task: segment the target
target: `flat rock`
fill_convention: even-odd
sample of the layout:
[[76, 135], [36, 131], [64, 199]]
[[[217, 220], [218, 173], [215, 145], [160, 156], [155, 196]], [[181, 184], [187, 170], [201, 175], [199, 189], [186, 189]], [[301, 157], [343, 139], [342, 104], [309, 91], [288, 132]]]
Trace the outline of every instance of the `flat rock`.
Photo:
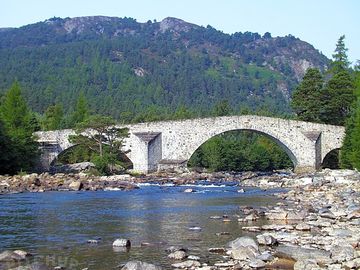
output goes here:
[[30, 256], [30, 254], [24, 251], [20, 250], [16, 250], [14, 251], [5, 251], [1, 253], [0, 254], [0, 262], [12, 262], [21, 261], [25, 260], [27, 256]]
[[177, 268], [183, 269], [187, 268], [191, 268], [200, 267], [201, 265], [198, 261], [192, 260], [188, 260], [183, 262], [172, 264], [172, 267]]
[[259, 259], [254, 258], [256, 259], [251, 260], [249, 264], [250, 267], [255, 268], [261, 268], [265, 267], [266, 263], [263, 261]]
[[163, 269], [159, 266], [158, 266], [144, 262], [138, 261], [129, 261], [120, 269], [125, 270], [161, 270]]
[[228, 246], [233, 250], [234, 250], [240, 247], [246, 247], [250, 246], [254, 248], [255, 250], [259, 250], [259, 247], [255, 240], [253, 238], [246, 236], [242, 236], [228, 243]]
[[187, 256], [186, 252], [182, 251], [179, 250], [169, 254], [168, 256], [170, 259], [181, 260], [185, 259]]
[[259, 244], [262, 245], [270, 246], [276, 244], [277, 242], [277, 241], [272, 235], [266, 234], [260, 234], [262, 235], [257, 235], [256, 237]]
[[294, 259], [295, 261], [312, 259], [316, 261], [318, 263], [327, 263], [331, 262], [330, 253], [330, 252], [318, 249], [303, 248], [303, 247], [284, 245], [280, 245], [282, 246], [277, 247], [275, 256]]

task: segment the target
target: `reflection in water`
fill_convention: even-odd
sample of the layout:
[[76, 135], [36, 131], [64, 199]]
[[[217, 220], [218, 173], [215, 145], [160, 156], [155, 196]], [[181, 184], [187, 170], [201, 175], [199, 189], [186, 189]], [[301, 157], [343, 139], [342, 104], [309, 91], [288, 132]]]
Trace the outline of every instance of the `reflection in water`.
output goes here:
[[[238, 213], [239, 206], [249, 205], [259, 207], [275, 203], [275, 199], [267, 192], [256, 189], [250, 189], [243, 193], [237, 193], [237, 187], [233, 186], [211, 187], [207, 186], [195, 187], [199, 192], [195, 193], [183, 193], [184, 187], [145, 186], [140, 189], [126, 192], [122, 191], [87, 192], [61, 192], [14, 194], [0, 197], [0, 251], [6, 249], [23, 249], [33, 252], [41, 260], [54, 265], [64, 264], [73, 269], [84, 267], [96, 270], [113, 268], [131, 259], [137, 259], [157, 264], [162, 264], [167, 269], [172, 262], [167, 259], [165, 249], [169, 246], [184, 246], [190, 249], [190, 254], [199, 255], [203, 262], [216, 259], [217, 255], [208, 254], [208, 248], [222, 246], [242, 234], [241, 225], [234, 216]], [[113, 249], [112, 242], [117, 238], [127, 238], [131, 240], [132, 246], [130, 250], [122, 249]], [[228, 214], [233, 221], [229, 222], [209, 219], [210, 216]], [[101, 239], [100, 244], [86, 244], [87, 239]], [[201, 231], [192, 231], [188, 228], [194, 226], [201, 227]], [[216, 232], [230, 232], [230, 235], [217, 236]]]

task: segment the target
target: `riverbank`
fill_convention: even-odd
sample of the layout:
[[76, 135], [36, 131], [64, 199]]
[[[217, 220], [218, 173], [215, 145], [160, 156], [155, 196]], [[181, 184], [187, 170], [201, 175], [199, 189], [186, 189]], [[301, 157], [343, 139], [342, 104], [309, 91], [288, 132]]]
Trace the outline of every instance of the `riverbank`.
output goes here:
[[144, 175], [132, 175], [128, 174], [108, 176], [95, 176], [84, 173], [61, 173], [51, 174], [47, 173], [37, 174], [36, 173], [23, 175], [5, 176], [0, 176], [0, 195], [3, 194], [29, 192], [70, 191], [125, 190], [130, 190], [138, 188], [140, 184], [149, 183], [155, 183], [161, 185], [191, 185], [201, 181], [212, 183], [232, 182], [236, 185], [269, 188], [276, 187], [292, 187], [301, 184], [298, 179], [299, 177], [304, 179], [313, 176], [313, 174], [299, 176], [299, 175], [289, 172], [268, 173], [260, 172], [229, 173], [227, 172], [204, 173], [192, 172], [179, 174], [163, 172]]
[[[218, 261], [209, 263], [207, 257], [193, 256], [186, 248], [179, 249], [173, 248], [168, 251], [173, 269], [294, 269], [360, 269], [360, 175], [357, 171], [343, 170], [324, 170], [313, 174], [299, 175], [288, 173], [281, 173], [269, 175], [250, 173], [235, 175], [225, 173], [213, 174], [154, 175], [150, 176], [118, 176], [103, 178], [95, 178], [81, 174], [77, 175], [56, 175], [52, 176], [42, 175], [25, 176], [26, 182], [21, 188], [26, 187], [25, 191], [33, 191], [29, 187], [38, 192], [51, 190], [57, 185], [58, 190], [92, 190], [91, 187], [97, 187], [93, 190], [119, 188], [126, 189], [135, 188], [138, 184], [150, 182], [171, 185], [185, 185], [194, 183], [199, 180], [210, 180], [218, 184], [222, 182], [231, 182], [238, 186], [235, 190], [246, 193], [246, 187], [251, 186], [263, 189], [288, 188], [288, 192], [274, 194], [280, 201], [275, 205], [260, 208], [244, 205], [240, 205], [238, 213], [225, 216], [209, 216], [208, 221], [212, 224], [235, 224], [240, 227], [238, 235], [232, 234], [230, 240], [234, 240], [225, 245], [220, 245], [213, 241], [213, 246], [209, 246], [207, 252], [211, 254], [217, 253]], [[133, 263], [123, 269], [158, 269], [145, 264]], [[217, 231], [217, 238], [229, 237], [226, 231]], [[260, 225], [258, 221], [266, 218], [268, 224]], [[7, 180], [18, 184], [23, 178]], [[193, 229], [206, 231], [206, 227]], [[134, 265], [140, 266], [143, 268], [134, 268]]]

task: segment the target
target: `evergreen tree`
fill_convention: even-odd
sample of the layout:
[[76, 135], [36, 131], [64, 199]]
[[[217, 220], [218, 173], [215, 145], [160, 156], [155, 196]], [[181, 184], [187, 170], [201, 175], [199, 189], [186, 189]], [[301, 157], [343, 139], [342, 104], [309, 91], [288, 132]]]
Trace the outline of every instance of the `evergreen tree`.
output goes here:
[[347, 70], [349, 67], [350, 62], [348, 60], [347, 52], [348, 50], [345, 45], [344, 39], [345, 41], [345, 35], [342, 35], [339, 39], [336, 45], [335, 51], [333, 55], [332, 55], [334, 60], [333, 61], [331, 69], [331, 72], [334, 74]]
[[17, 170], [16, 164], [14, 164], [14, 158], [11, 139], [6, 135], [6, 132], [3, 124], [1, 120], [0, 123], [0, 154], [1, 152], [0, 159], [0, 174], [5, 174], [16, 173], [16, 168]]
[[78, 125], [76, 131], [76, 135], [70, 137], [70, 141], [76, 144], [80, 144], [98, 154], [93, 156], [92, 160], [100, 172], [105, 174], [112, 173], [115, 164], [120, 163], [117, 157], [122, 153], [121, 150], [125, 138], [128, 137], [128, 128], [118, 128], [114, 126], [115, 122], [112, 118], [99, 115], [92, 115], [79, 124]]
[[344, 43], [345, 36], [341, 36], [337, 43], [334, 55], [333, 54], [334, 59], [332, 67], [330, 71], [331, 78], [329, 80], [326, 84], [323, 91], [323, 107], [322, 105], [323, 112], [321, 115], [321, 120], [325, 123], [337, 125], [344, 125], [347, 119], [350, 115], [351, 106], [355, 103], [354, 86], [354, 82], [351, 76], [348, 68], [350, 63], [347, 59], [347, 50]]
[[90, 114], [89, 109], [88, 102], [84, 94], [84, 92], [80, 92], [76, 105], [75, 110], [72, 116], [71, 123], [72, 126], [76, 126], [76, 125], [85, 121]]
[[355, 100], [353, 79], [351, 77], [348, 71], [343, 71], [338, 73], [337, 73], [329, 80], [325, 86], [323, 98], [323, 109], [324, 111], [321, 115], [321, 119], [324, 123], [336, 125], [344, 125], [346, 121], [350, 114], [351, 107]]
[[43, 125], [42, 125], [44, 130], [55, 130], [63, 128], [63, 117], [64, 117], [63, 113], [63, 109], [62, 105], [58, 104], [53, 105], [49, 106], [45, 112], [43, 123]]
[[347, 121], [346, 128], [346, 132], [344, 140], [343, 145], [340, 152], [340, 164], [342, 168], [353, 168], [360, 169], [360, 70], [355, 68], [355, 94], [357, 98], [357, 101], [352, 111], [351, 117]]
[[233, 111], [228, 101], [229, 100], [222, 100], [217, 103], [216, 103], [214, 108], [213, 111], [213, 115], [216, 116], [225, 116], [230, 115]]
[[29, 110], [25, 101], [21, 94], [20, 86], [18, 82], [15, 82], [6, 94], [0, 108], [1, 116], [4, 124], [6, 135], [10, 137], [12, 145], [13, 158], [12, 162], [14, 170], [18, 171], [31, 169], [37, 163], [37, 144], [34, 139], [33, 134], [36, 127], [34, 126], [33, 115], [30, 110]]
[[309, 68], [306, 72], [302, 81], [295, 90], [292, 97], [291, 105], [297, 116], [299, 120], [306, 121], [317, 122], [321, 122], [320, 118], [321, 110], [322, 97], [323, 79], [321, 74], [319, 70], [314, 68]]

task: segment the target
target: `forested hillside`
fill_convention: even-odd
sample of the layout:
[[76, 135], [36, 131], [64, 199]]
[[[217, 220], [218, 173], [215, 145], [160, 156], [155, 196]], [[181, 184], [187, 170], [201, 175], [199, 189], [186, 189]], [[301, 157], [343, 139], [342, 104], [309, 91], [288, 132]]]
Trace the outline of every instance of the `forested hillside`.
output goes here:
[[14, 29], [0, 29], [0, 90], [4, 93], [16, 79], [20, 82], [23, 94], [31, 109], [42, 114], [51, 105], [58, 104], [62, 105], [66, 116], [72, 113], [80, 93], [84, 93], [93, 112], [112, 116], [125, 122], [155, 120], [176, 113], [187, 113], [197, 116], [209, 115], [223, 102], [228, 103], [230, 111], [239, 112], [245, 109], [256, 110], [265, 110], [276, 113], [290, 113], [288, 102], [292, 91], [309, 66], [323, 70], [327, 68], [329, 60], [309, 44], [290, 35], [283, 37], [271, 37], [270, 32], [263, 35], [248, 32], [242, 33], [226, 34], [210, 26], [202, 27], [173, 18], [167, 18], [160, 22], [139, 23], [130, 18], [98, 17], [81, 17], [79, 18], [56, 18]]

